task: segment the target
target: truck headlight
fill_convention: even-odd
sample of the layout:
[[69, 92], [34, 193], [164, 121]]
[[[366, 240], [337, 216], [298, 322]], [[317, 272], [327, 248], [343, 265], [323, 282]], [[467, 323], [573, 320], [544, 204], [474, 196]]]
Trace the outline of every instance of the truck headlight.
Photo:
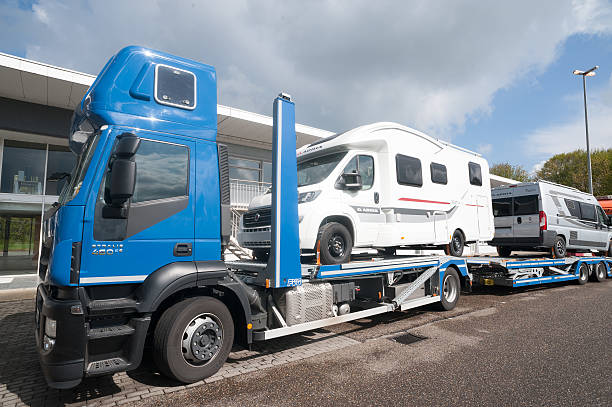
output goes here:
[[53, 338], [57, 337], [56, 336], [56, 327], [57, 325], [56, 320], [50, 318], [46, 318], [45, 321], [45, 333], [48, 337]]
[[43, 342], [43, 347], [44, 351], [51, 351], [55, 343], [55, 339], [48, 337], [50, 336], [44, 335]]
[[317, 198], [321, 192], [320, 190], [316, 191], [312, 191], [300, 193], [298, 196], [298, 203], [305, 203], [310, 202]]

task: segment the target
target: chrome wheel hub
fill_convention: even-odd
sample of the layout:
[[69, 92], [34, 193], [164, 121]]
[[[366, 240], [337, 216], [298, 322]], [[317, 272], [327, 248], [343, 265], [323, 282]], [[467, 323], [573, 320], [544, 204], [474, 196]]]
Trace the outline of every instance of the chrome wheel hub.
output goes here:
[[206, 314], [201, 314], [195, 318], [188, 324], [183, 333], [181, 345], [183, 357], [187, 363], [194, 365], [201, 365], [210, 362], [218, 353], [223, 343], [222, 330], [222, 326], [220, 322], [214, 315]]

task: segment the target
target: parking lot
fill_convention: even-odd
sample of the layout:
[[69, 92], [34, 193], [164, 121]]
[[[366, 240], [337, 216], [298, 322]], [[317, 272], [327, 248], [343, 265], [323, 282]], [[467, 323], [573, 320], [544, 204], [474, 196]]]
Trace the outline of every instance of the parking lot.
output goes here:
[[[1, 405], [118, 405], [138, 402], [144, 405], [197, 405], [205, 403], [215, 405], [271, 404], [340, 405], [349, 403], [364, 405], [389, 404], [484, 405], [497, 398], [505, 404], [560, 404], [607, 405], [612, 402], [612, 360], [609, 349], [612, 344], [612, 279], [602, 283], [590, 283], [585, 286], [568, 285], [513, 291], [496, 287], [461, 297], [458, 308], [450, 312], [439, 312], [432, 306], [401, 313], [388, 314], [331, 327], [327, 329], [254, 345], [251, 351], [236, 348], [221, 372], [205, 381], [186, 386], [170, 381], [159, 375], [150, 358], [145, 358], [142, 366], [135, 371], [86, 380], [75, 389], [61, 391], [48, 389], [40, 372], [33, 336], [33, 300], [0, 301], [0, 401]], [[449, 380], [462, 386], [444, 386]]]

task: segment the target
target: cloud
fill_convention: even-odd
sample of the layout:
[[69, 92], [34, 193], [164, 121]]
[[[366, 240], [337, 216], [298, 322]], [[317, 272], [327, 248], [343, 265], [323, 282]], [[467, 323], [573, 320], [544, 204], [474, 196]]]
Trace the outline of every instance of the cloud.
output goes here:
[[479, 144], [477, 147], [477, 152], [483, 155], [486, 155], [490, 153], [493, 149], [493, 145], [489, 143], [485, 143], [487, 144]]
[[134, 44], [152, 47], [214, 65], [219, 73], [219, 103], [270, 115], [273, 97], [280, 91], [288, 91], [296, 100], [296, 115], [299, 122], [330, 130], [340, 130], [375, 121], [390, 120], [399, 122], [447, 139], [462, 131], [466, 122], [490, 114], [494, 95], [498, 90], [510, 87], [519, 78], [543, 72], [555, 59], [560, 47], [569, 36], [579, 33], [598, 34], [611, 32], [612, 18], [611, 5], [603, 0], [567, 1], [556, 0], [500, 2], [465, 1], [439, 3], [421, 0], [407, 2], [335, 1], [237, 1], [179, 2], [160, 0], [71, 2], [56, 0], [40, 0], [28, 8], [17, 0], [0, 2], [0, 49], [9, 52], [23, 51], [27, 58], [96, 74], [109, 57], [125, 45]]
[[[525, 153], [531, 156], [548, 158], [555, 154], [573, 151], [577, 149], [586, 149], [586, 137], [583, 104], [581, 99], [567, 97], [563, 98], [576, 107], [574, 115], [568, 120], [561, 123], [554, 123], [535, 130], [524, 137], [523, 145]], [[598, 93], [590, 92], [588, 96], [588, 114], [589, 142], [591, 150], [599, 148], [612, 148], [612, 76], [611, 74], [606, 88]]]

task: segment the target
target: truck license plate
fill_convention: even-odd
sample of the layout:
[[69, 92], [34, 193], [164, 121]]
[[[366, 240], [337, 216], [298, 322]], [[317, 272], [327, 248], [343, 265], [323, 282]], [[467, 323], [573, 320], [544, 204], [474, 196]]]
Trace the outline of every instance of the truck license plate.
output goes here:
[[494, 281], [493, 279], [485, 278], [484, 281], [484, 285], [488, 286], [492, 286], [494, 285]]

